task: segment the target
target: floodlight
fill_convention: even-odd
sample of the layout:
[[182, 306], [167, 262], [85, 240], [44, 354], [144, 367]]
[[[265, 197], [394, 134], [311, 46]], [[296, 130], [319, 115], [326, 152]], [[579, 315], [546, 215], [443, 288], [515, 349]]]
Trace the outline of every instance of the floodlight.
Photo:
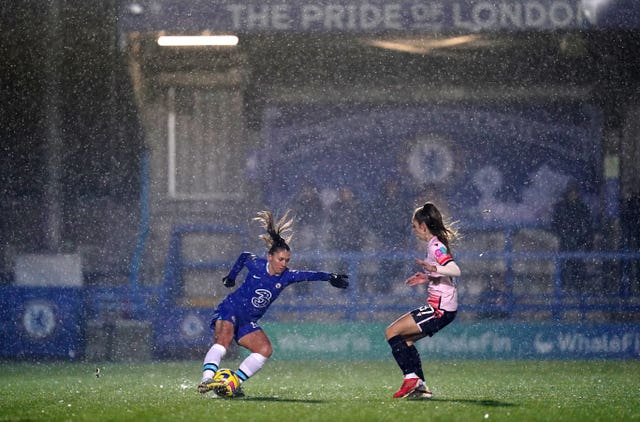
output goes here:
[[160, 46], [234, 46], [238, 44], [239, 39], [236, 35], [201, 35], [197, 36], [160, 36], [157, 41]]

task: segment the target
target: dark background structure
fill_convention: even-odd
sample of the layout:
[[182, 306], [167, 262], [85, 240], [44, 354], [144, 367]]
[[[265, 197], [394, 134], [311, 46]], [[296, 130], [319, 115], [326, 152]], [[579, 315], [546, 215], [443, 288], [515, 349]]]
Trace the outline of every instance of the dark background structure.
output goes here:
[[[30, 1], [6, 3], [0, 7], [3, 38], [0, 48], [1, 105], [0, 144], [0, 214], [0, 272], [7, 283], [12, 277], [12, 261], [18, 253], [79, 251], [90, 257], [90, 274], [125, 273], [138, 227], [141, 157], [145, 145], [122, 36], [118, 31], [118, 1], [74, 1], [70, 0]], [[252, 71], [244, 97], [248, 126], [259, 130], [261, 112], [267, 100], [267, 87], [280, 84], [303, 84], [313, 79], [343, 83], [361, 83], [371, 79], [391, 87], [411, 78], [436, 85], [438, 81], [470, 87], [481, 83], [489, 92], [492, 85], [525, 91], [542, 83], [570, 90], [588, 87], [593, 102], [604, 110], [605, 137], [624, 140], [625, 114], [638, 100], [640, 57], [640, 39], [637, 28], [566, 33], [516, 34], [508, 37], [498, 34], [486, 36], [491, 47], [437, 56], [427, 61], [417, 56], [398, 57], [381, 50], [376, 56], [337, 37], [332, 47], [325, 47], [319, 37], [256, 35], [244, 44]], [[144, 47], [153, 60], [144, 64], [147, 74], [172, 68], [176, 56], [157, 47]], [[191, 56], [188, 71], [208, 66], [206, 55], [199, 60]], [[335, 57], [351, 57], [336, 65]], [[465, 69], [455, 74], [442, 69]], [[622, 191], [635, 190], [628, 183]], [[615, 144], [607, 141], [604, 152]]]

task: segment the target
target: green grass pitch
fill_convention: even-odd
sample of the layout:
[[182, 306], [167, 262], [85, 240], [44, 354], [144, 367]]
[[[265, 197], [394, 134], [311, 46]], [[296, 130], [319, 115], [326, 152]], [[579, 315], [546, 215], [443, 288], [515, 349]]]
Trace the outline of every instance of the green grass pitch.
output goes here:
[[[200, 379], [200, 361], [141, 363], [108, 363], [100, 364], [44, 362], [0, 362], [0, 421], [206, 421], [384, 421], [617, 421], [640, 420], [640, 361], [425, 361], [427, 381], [434, 394], [434, 398], [420, 400], [392, 399], [392, 395], [401, 383], [401, 375], [392, 360], [377, 362], [351, 362], [287, 361], [272, 359], [258, 374], [244, 385], [245, 398], [225, 399], [197, 393], [196, 386]], [[235, 370], [238, 361], [225, 364]], [[96, 378], [96, 368], [100, 368], [100, 376]]]

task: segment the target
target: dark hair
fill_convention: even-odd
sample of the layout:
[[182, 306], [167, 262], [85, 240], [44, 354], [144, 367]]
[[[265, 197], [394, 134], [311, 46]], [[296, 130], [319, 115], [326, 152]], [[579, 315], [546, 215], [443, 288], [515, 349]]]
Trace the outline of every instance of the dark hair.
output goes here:
[[257, 213], [257, 217], [253, 219], [258, 221], [263, 229], [265, 229], [266, 233], [259, 236], [266, 244], [270, 255], [282, 249], [290, 252], [290, 248], [288, 244], [293, 236], [292, 230], [293, 218], [289, 217], [291, 210], [287, 210], [285, 213], [277, 222], [272, 212], [267, 210], [264, 210]]
[[452, 227], [445, 224], [442, 214], [434, 204], [430, 202], [427, 202], [421, 207], [416, 208], [413, 215], [413, 219], [419, 223], [424, 223], [432, 234], [435, 236], [446, 246], [450, 253], [452, 254], [450, 244], [458, 235], [457, 231]]

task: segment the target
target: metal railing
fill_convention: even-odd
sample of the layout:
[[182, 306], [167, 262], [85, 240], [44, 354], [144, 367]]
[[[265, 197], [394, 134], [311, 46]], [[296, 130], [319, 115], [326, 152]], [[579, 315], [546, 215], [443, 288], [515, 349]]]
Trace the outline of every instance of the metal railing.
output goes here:
[[[505, 241], [502, 249], [486, 251], [458, 250], [455, 257], [464, 272], [458, 281], [460, 292], [460, 310], [471, 318], [496, 318], [543, 321], [554, 320], [578, 320], [625, 321], [640, 311], [640, 252], [591, 252], [515, 251], [512, 241]], [[332, 320], [336, 319], [359, 320], [388, 320], [391, 315], [406, 312], [424, 301], [425, 290], [405, 287], [402, 281], [416, 270], [413, 260], [417, 256], [416, 252], [384, 254], [370, 252], [312, 253], [296, 252], [294, 268], [332, 271], [336, 268], [343, 268], [350, 276], [351, 287], [345, 291], [334, 289], [326, 283], [309, 282], [290, 287], [272, 308], [265, 318], [277, 320]], [[175, 306], [183, 291], [184, 274], [191, 273], [225, 272], [234, 263], [229, 260], [190, 260], [183, 257], [181, 245], [183, 235], [195, 233], [214, 233], [218, 232], [244, 234], [232, 228], [217, 226], [181, 226], [174, 230], [166, 262], [165, 277], [159, 294], [161, 307]], [[583, 278], [578, 285], [568, 286], [563, 279], [562, 264], [575, 260], [583, 269]], [[219, 289], [218, 299], [228, 292], [223, 289]], [[510, 240], [513, 233], [510, 228], [505, 239]]]

